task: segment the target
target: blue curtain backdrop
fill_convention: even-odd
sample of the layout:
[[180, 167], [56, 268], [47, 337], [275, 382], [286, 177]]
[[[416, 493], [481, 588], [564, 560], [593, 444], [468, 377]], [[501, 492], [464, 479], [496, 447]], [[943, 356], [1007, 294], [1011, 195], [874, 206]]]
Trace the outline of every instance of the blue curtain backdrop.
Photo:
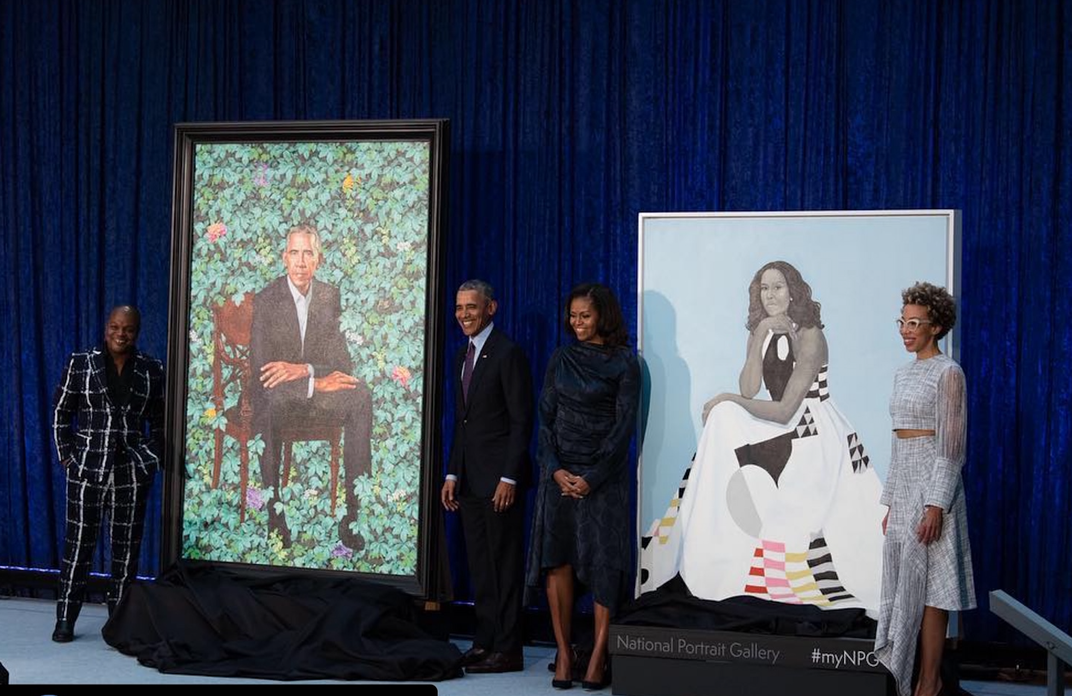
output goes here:
[[[526, 348], [537, 379], [562, 334], [556, 319], [561, 295], [578, 280], [600, 279], [617, 290], [630, 317], [636, 308], [636, 215], [641, 211], [951, 208], [963, 209], [962, 361], [970, 383], [971, 442], [965, 478], [979, 592], [1003, 587], [1067, 631], [1072, 623], [1072, 379], [1072, 325], [1065, 316], [1072, 302], [1072, 4], [1055, 1], [779, 0], [719, 3], [708, 0], [274, 0], [6, 0], [0, 3], [0, 208], [3, 324], [9, 332], [0, 345], [0, 566], [58, 568], [64, 482], [50, 443], [50, 399], [67, 353], [98, 341], [108, 306], [130, 300], [143, 308], [142, 347], [163, 358], [167, 332], [172, 123], [183, 121], [448, 117], [453, 130], [446, 292], [471, 275], [489, 278], [502, 293], [499, 321]], [[1013, 633], [990, 615], [984, 608], [966, 616], [969, 639], [1008, 640]], [[159, 503], [150, 511], [144, 567], [156, 571]], [[459, 591], [466, 593], [465, 572], [455, 544], [452, 558]], [[459, 342], [452, 330], [444, 365]]]

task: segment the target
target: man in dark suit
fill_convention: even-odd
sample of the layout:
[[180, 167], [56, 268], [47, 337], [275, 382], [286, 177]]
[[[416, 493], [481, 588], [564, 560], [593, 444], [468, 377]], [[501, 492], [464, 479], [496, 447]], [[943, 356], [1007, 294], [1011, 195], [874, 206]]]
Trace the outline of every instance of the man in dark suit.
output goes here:
[[460, 285], [456, 298], [455, 318], [469, 341], [457, 356], [451, 378], [458, 380], [455, 401], [455, 427], [447, 475], [441, 491], [441, 502], [448, 511], [460, 511], [474, 589], [476, 628], [472, 647], [463, 658], [469, 673], [497, 673], [523, 670], [521, 620], [522, 605], [524, 500], [520, 492], [530, 479], [529, 443], [533, 425], [533, 392], [529, 364], [522, 350], [491, 323], [498, 306], [491, 285], [475, 279]]
[[70, 355], [54, 397], [53, 435], [59, 459], [66, 472], [66, 530], [57, 609], [57, 620], [51, 640], [69, 643], [84, 599], [86, 582], [104, 512], [110, 517], [111, 580], [107, 594], [109, 614], [136, 576], [147, 500], [155, 471], [163, 461], [164, 375], [162, 363], [134, 348], [140, 329], [140, 313], [132, 306], [117, 306], [110, 312], [105, 329], [104, 345]]
[[361, 551], [366, 543], [357, 528], [358, 503], [353, 489], [358, 476], [369, 473], [371, 466], [371, 394], [367, 386], [351, 375], [354, 366], [340, 327], [341, 307], [339, 289], [313, 278], [321, 259], [319, 234], [312, 226], [302, 225], [289, 229], [283, 259], [286, 273], [254, 296], [251, 333], [250, 361], [254, 379], [252, 399], [254, 427], [262, 434], [266, 447], [259, 460], [263, 485], [274, 490], [274, 498], [268, 505], [269, 534], [275, 530], [286, 547], [293, 543], [280, 498], [280, 429], [317, 423], [335, 423], [343, 426], [343, 485], [345, 489], [346, 513], [339, 525], [339, 540], [354, 551]]

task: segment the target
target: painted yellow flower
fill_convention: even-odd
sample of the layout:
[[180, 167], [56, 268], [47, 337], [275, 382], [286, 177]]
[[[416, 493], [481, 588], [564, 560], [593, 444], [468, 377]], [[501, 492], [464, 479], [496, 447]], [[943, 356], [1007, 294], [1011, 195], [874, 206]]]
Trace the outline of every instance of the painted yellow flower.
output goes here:
[[204, 416], [211, 419], [216, 417], [217, 413], [216, 409], [214, 407], [210, 407], [204, 411]]
[[342, 186], [344, 191], [349, 192], [353, 188], [354, 184], [354, 179], [352, 175], [348, 173], [343, 182]]

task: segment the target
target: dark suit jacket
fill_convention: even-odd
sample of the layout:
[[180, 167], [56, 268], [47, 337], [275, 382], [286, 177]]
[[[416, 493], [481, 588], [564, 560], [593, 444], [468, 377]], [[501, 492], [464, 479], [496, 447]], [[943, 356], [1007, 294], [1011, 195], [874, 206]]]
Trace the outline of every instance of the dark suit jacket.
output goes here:
[[[316, 377], [324, 377], [336, 370], [352, 375], [353, 365], [340, 325], [341, 307], [339, 290], [333, 286], [317, 280], [313, 281], [303, 350], [296, 310], [285, 276], [275, 280], [254, 296], [250, 351], [252, 401], [255, 427], [262, 431], [268, 416], [266, 391], [258, 379], [263, 365], [275, 361], [311, 364]], [[302, 379], [278, 385], [273, 389], [275, 399], [286, 398], [306, 400], [308, 392], [308, 380]]]
[[470, 384], [468, 404], [463, 400], [460, 377], [468, 344], [457, 354], [451, 378], [457, 380], [454, 435], [447, 472], [459, 477], [459, 490], [464, 490], [466, 483], [474, 494], [483, 497], [491, 497], [502, 476], [518, 482], [519, 488], [527, 485], [531, 477], [529, 451], [534, 412], [532, 382], [528, 361], [520, 348], [498, 329], [493, 329], [474, 363], [474, 370]]
[[164, 434], [164, 372], [161, 362], [135, 349], [125, 368], [133, 371], [129, 402], [123, 406], [114, 405], [108, 395], [104, 348], [97, 347], [87, 351], [74, 353], [70, 356], [54, 395], [53, 410], [53, 434], [59, 460], [67, 464], [69, 475], [102, 483], [118, 451], [125, 451], [129, 459], [143, 474], [147, 475], [159, 468], [163, 460]]

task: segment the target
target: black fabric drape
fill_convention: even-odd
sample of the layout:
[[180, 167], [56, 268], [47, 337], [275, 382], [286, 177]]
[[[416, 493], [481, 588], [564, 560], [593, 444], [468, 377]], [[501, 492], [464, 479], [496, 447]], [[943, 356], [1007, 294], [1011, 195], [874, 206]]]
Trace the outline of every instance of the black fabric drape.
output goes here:
[[824, 609], [810, 605], [792, 605], [743, 596], [719, 601], [705, 600], [692, 596], [680, 576], [676, 576], [657, 589], [642, 595], [623, 607], [612, 623], [629, 626], [652, 626], [684, 629], [740, 632], [773, 635], [810, 637], [841, 637], [875, 639], [876, 622], [867, 617], [862, 609]]
[[461, 676], [461, 652], [451, 643], [433, 638], [418, 627], [412, 598], [395, 588], [347, 577], [301, 576], [260, 579], [247, 573], [215, 570], [176, 564], [153, 582], [136, 582], [102, 630], [105, 641], [119, 651], [137, 658], [141, 664], [169, 673], [274, 679], [411, 680], [437, 681]]
[[[962, 208], [961, 359], [970, 387], [969, 461], [965, 474], [978, 591], [1003, 588], [1061, 627], [1072, 625], [1072, 470], [1072, 326], [1062, 315], [1072, 303], [1072, 88], [1072, 8], [1062, 0], [766, 0], [755, 2], [692, 0], [405, 0], [41, 0], [0, 3], [0, 305], [8, 332], [0, 348], [0, 565], [56, 568], [62, 524], [62, 475], [51, 453], [49, 401], [67, 352], [98, 341], [108, 305], [130, 300], [143, 308], [142, 347], [162, 358], [166, 344], [172, 124], [176, 121], [449, 117], [453, 135], [446, 293], [470, 276], [484, 276], [501, 290], [499, 322], [528, 352], [536, 380], [562, 338], [557, 318], [561, 296], [578, 280], [600, 280], [618, 291], [627, 317], [636, 312], [636, 219], [639, 211]], [[1009, 639], [1014, 633], [987, 611], [967, 614], [967, 636], [981, 640]], [[154, 573], [160, 530], [158, 501], [150, 510], [142, 567]], [[467, 594], [461, 544], [451, 545], [458, 594]], [[451, 330], [443, 367], [461, 341]]]

